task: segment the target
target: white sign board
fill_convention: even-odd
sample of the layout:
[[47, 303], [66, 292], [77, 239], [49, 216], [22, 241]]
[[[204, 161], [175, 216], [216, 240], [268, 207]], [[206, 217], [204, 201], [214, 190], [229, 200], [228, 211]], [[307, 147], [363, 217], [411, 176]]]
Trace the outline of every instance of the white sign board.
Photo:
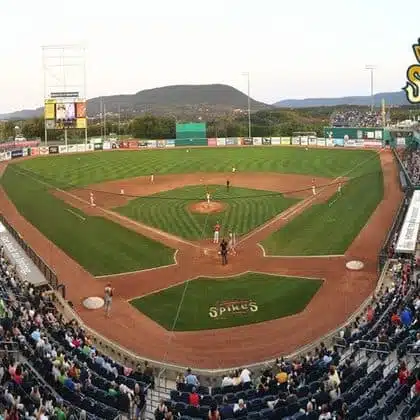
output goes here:
[[407, 211], [402, 228], [399, 235], [396, 247], [396, 253], [414, 253], [416, 249], [417, 239], [420, 228], [420, 190], [413, 191], [414, 192]]

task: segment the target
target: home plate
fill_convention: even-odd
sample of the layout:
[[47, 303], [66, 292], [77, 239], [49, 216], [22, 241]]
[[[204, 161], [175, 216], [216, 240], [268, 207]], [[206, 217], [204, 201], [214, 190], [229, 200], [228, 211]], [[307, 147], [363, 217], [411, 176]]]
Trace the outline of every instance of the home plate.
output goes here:
[[351, 260], [353, 261], [348, 261], [346, 264], [346, 268], [350, 270], [359, 270], [363, 269], [364, 265], [364, 263], [360, 261], [356, 260]]

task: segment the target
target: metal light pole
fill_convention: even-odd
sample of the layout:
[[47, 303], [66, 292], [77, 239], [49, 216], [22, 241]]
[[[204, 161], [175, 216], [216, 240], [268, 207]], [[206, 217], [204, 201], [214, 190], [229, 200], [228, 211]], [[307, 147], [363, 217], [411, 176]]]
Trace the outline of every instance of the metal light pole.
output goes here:
[[370, 81], [371, 99], [371, 110], [373, 113], [374, 107], [374, 71], [376, 70], [376, 66], [374, 65], [367, 65], [366, 64], [365, 69], [370, 71]]
[[246, 76], [247, 76], [247, 85], [248, 105], [248, 137], [250, 138], [252, 137], [251, 126], [251, 106], [250, 87], [250, 73], [248, 72], [244, 72], [243, 75]]

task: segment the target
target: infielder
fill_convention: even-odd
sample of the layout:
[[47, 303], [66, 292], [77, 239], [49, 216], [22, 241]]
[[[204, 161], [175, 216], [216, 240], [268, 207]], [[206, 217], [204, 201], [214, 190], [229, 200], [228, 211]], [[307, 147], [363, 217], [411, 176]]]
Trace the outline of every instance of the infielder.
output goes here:
[[124, 189], [121, 189], [120, 192], [121, 195], [124, 195]]
[[236, 167], [234, 167], [236, 166], [232, 167], [232, 173], [235, 173], [236, 171]]
[[236, 255], [236, 251], [235, 247], [236, 245], [236, 241], [235, 234], [231, 231], [229, 232], [228, 249], [232, 255]]
[[312, 186], [312, 191], [314, 197], [316, 194], [316, 188], [314, 184]]
[[93, 208], [94, 207], [96, 206], [94, 198], [94, 196], [93, 192], [90, 192], [90, 204]]
[[211, 200], [211, 196], [209, 192], [206, 193], [206, 198], [207, 204], [209, 207]]
[[104, 290], [104, 307], [106, 316], [109, 317], [112, 303], [113, 293], [114, 295], [114, 290], [111, 286], [111, 283], [108, 283]]
[[153, 183], [154, 183], [154, 174], [151, 174], [150, 178], [150, 182]]
[[339, 183], [338, 186], [337, 190], [338, 194], [341, 194], [341, 183]]
[[213, 243], [217, 243], [219, 242], [219, 238], [221, 226], [220, 226], [219, 222], [216, 222], [216, 224], [213, 229], [214, 232]]

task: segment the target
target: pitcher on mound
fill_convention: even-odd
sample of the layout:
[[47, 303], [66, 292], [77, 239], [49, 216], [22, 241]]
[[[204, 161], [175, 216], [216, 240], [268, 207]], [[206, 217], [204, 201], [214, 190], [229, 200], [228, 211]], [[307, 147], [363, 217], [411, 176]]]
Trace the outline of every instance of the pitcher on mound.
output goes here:
[[207, 206], [210, 206], [211, 198], [211, 196], [209, 192], [207, 192], [206, 195]]
[[220, 222], [216, 222], [216, 224], [213, 229], [214, 233], [213, 239], [213, 243], [218, 243], [219, 241], [220, 231], [221, 227], [219, 223]]

